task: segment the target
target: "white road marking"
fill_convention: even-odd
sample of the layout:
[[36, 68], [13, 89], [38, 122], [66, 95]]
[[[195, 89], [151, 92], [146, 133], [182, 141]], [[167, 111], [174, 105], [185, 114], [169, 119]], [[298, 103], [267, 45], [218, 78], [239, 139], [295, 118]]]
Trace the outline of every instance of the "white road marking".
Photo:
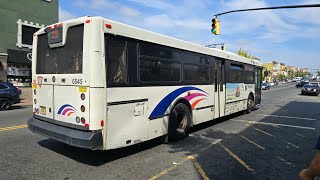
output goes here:
[[231, 121], [243, 122], [245, 123], [254, 124], [269, 125], [273, 125], [280, 126], [289, 127], [303, 129], [315, 130], [315, 128], [311, 127], [297, 126], [293, 125], [281, 124], [273, 123], [259, 122], [255, 121], [241, 120], [237, 120], [231, 119]]
[[254, 129], [267, 135], [272, 137], [276, 137], [271, 134], [264, 131], [260, 129], [252, 127], [254, 128], [252, 129]]
[[283, 141], [292, 146], [298, 149], [300, 148], [300, 147], [288, 141], [284, 140]]
[[291, 167], [295, 167], [296, 166], [291, 163], [278, 156], [276, 156], [278, 159], [284, 162], [288, 165], [293, 166]]
[[298, 133], [295, 134], [301, 137], [306, 137]]
[[285, 116], [271, 115], [258, 114], [256, 115], [260, 115], [268, 117], [276, 117], [281, 118], [294, 119], [307, 120], [311, 121], [315, 121], [318, 119], [310, 118], [296, 117], [289, 116]]

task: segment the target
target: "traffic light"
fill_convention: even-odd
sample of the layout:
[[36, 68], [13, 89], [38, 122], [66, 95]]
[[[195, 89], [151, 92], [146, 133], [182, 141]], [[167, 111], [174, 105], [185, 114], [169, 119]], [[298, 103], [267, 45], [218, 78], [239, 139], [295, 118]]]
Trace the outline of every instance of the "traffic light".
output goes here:
[[220, 35], [220, 22], [217, 18], [213, 18], [215, 19], [212, 19], [212, 27], [211, 32], [216, 35]]

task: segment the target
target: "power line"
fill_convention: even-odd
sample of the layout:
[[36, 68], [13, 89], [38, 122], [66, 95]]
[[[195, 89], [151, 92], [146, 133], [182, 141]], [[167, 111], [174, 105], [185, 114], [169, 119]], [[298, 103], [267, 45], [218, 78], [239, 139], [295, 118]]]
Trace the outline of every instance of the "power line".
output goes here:
[[222, 15], [231, 13], [235, 12], [252, 11], [262, 10], [275, 9], [286, 9], [301, 8], [305, 8], [320, 7], [320, 4], [309, 4], [307, 5], [299, 5], [283, 6], [276, 6], [272, 7], [256, 8], [246, 9], [234, 10], [221, 13], [215, 15], [213, 15], [217, 17]]

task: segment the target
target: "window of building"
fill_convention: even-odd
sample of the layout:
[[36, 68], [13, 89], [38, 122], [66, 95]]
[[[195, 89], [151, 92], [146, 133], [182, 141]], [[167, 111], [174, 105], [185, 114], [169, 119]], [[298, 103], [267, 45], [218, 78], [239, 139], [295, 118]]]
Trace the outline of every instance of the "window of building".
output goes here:
[[27, 48], [31, 49], [32, 47], [33, 38], [33, 34], [39, 30], [40, 29], [44, 27], [43, 23], [42, 25], [41, 25], [37, 23], [32, 22], [22, 21], [20, 18], [17, 22], [18, 26], [17, 40], [17, 44], [16, 45], [20, 48], [26, 47]]
[[22, 28], [22, 44], [28, 45], [32, 45], [33, 41], [33, 34], [39, 30], [39, 28], [31, 27], [32, 26], [27, 26], [23, 25]]

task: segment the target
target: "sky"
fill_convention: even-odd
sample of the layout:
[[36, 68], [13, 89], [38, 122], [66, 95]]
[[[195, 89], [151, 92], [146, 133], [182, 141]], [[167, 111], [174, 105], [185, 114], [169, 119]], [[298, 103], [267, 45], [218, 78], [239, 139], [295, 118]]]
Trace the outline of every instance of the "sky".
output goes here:
[[223, 15], [219, 17], [221, 25], [219, 36], [211, 34], [211, 19], [214, 18], [214, 14], [232, 10], [263, 7], [292, 5], [309, 4], [315, 4], [320, 3], [320, 0], [208, 0], [100, 0], [59, 0], [59, 20], [62, 21], [88, 15], [89, 16], [99, 16], [169, 36], [199, 44], [203, 46], [216, 43], [225, 43], [227, 50], [236, 53], [240, 48], [264, 62], [276, 61], [295, 66], [299, 68], [320, 69], [320, 8], [289, 9], [241, 12]]

